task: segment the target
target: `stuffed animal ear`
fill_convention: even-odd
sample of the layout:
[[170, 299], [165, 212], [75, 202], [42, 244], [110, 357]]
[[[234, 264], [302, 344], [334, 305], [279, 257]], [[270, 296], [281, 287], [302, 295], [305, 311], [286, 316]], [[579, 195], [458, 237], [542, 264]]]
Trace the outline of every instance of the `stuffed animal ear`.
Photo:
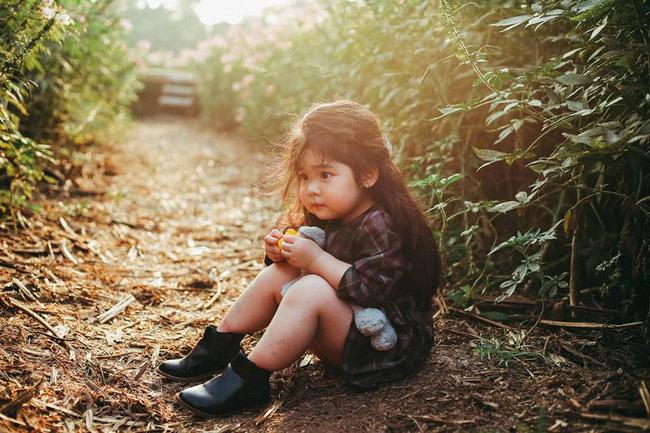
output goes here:
[[299, 234], [306, 238], [312, 239], [315, 242], [321, 247], [324, 247], [326, 238], [326, 234], [324, 230], [319, 227], [311, 226], [303, 226], [298, 229]]
[[397, 341], [397, 336], [396, 332], [392, 326], [388, 324], [388, 326], [382, 333], [375, 336], [371, 338], [371, 344], [374, 349], [381, 351], [387, 351], [391, 349], [396, 345]]
[[374, 336], [381, 333], [388, 321], [384, 314], [379, 309], [371, 308], [357, 308], [354, 312], [354, 318], [356, 327], [363, 335], [370, 336]]

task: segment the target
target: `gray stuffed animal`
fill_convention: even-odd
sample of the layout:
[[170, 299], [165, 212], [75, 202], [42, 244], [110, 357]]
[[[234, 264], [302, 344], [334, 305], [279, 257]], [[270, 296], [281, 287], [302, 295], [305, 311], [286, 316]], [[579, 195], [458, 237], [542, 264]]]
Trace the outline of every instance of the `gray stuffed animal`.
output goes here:
[[[395, 330], [386, 316], [383, 310], [375, 308], [358, 306], [354, 304], [350, 304], [353, 310], [355, 323], [358, 330], [364, 335], [369, 337], [373, 348], [380, 351], [387, 351], [393, 348], [397, 341], [397, 335]], [[303, 226], [298, 229], [298, 234], [303, 237], [311, 239], [315, 242], [323, 249], [325, 245], [326, 234], [324, 230], [318, 227]], [[299, 279], [297, 278], [284, 284], [281, 291], [283, 297], [288, 289]]]

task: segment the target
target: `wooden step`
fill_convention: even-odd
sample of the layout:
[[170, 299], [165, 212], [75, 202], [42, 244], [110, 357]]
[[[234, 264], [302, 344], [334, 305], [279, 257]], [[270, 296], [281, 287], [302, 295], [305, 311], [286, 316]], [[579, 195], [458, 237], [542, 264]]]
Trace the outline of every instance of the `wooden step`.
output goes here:
[[194, 86], [190, 85], [182, 84], [178, 84], [166, 83], [162, 85], [161, 93], [164, 95], [190, 96], [194, 94]]
[[163, 107], [191, 107], [194, 102], [194, 98], [190, 96], [189, 97], [168, 95], [163, 95], [158, 98], [158, 104]]

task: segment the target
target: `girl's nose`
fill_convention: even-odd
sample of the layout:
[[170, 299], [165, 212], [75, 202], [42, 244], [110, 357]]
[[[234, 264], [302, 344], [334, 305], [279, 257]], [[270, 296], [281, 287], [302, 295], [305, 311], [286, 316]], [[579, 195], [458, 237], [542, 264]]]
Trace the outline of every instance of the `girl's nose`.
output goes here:
[[310, 194], [317, 194], [319, 190], [317, 181], [313, 181], [308, 183], [307, 192]]

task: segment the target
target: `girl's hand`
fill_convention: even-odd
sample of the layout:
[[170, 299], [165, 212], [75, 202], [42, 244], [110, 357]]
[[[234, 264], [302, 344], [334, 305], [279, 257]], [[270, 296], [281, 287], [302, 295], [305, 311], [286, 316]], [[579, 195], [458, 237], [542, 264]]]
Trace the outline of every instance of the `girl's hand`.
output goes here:
[[313, 240], [297, 236], [289, 235], [285, 235], [282, 251], [282, 255], [290, 265], [300, 269], [307, 269], [312, 262], [322, 253], [325, 252]]
[[286, 260], [281, 253], [281, 249], [277, 245], [278, 241], [283, 238], [282, 234], [278, 229], [274, 229], [264, 237], [264, 246], [266, 255], [274, 262], [278, 262]]

